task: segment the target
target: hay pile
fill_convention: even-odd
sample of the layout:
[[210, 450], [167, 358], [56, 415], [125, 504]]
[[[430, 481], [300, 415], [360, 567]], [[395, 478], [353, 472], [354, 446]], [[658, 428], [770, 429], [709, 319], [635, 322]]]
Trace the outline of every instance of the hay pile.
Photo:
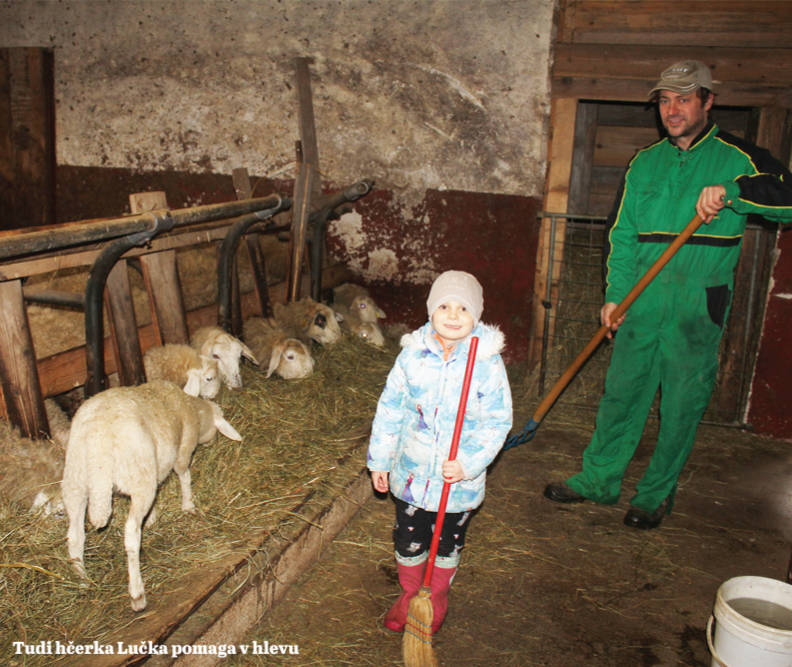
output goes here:
[[316, 507], [322, 507], [359, 473], [365, 462], [365, 440], [385, 379], [398, 351], [398, 345], [390, 340], [384, 349], [377, 349], [352, 336], [331, 347], [314, 350], [317, 365], [313, 375], [299, 382], [265, 377], [263, 372], [249, 365], [243, 368], [244, 390], [235, 393], [224, 389], [218, 398], [227, 418], [244, 437], [236, 443], [219, 436], [214, 442], [197, 448], [191, 468], [197, 513], [181, 514], [178, 477], [171, 475], [160, 488], [157, 501], [160, 516], [152, 527], [143, 530], [141, 563], [150, 609], [137, 616], [129, 607], [123, 533], [129, 500], [116, 496], [113, 516], [107, 529], [98, 532], [89, 527], [86, 537], [85, 564], [92, 583], [84, 588], [69, 564], [65, 546], [66, 520], [29, 515], [23, 506], [6, 501], [0, 505], [0, 636], [6, 638], [0, 653], [1, 664], [22, 664], [20, 656], [13, 656], [13, 640], [33, 644], [42, 640], [111, 643], [118, 634], [155, 609], [167, 609], [168, 595], [180, 590], [180, 579], [199, 568], [205, 568], [244, 547], [253, 536], [289, 539]]

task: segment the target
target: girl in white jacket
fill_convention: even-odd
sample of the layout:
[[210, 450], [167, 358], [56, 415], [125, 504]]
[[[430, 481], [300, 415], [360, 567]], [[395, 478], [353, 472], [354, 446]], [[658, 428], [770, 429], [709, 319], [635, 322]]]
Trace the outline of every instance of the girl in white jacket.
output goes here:
[[[443, 483], [451, 484], [431, 585], [433, 609], [432, 633], [440, 629], [447, 611], [447, 595], [463, 548], [470, 513], [484, 501], [486, 469], [498, 453], [512, 425], [511, 393], [501, 353], [505, 337], [496, 327], [479, 322], [483, 309], [483, 289], [474, 276], [462, 271], [445, 271], [432, 285], [427, 302], [429, 323], [401, 339], [402, 350], [391, 370], [379, 401], [372, 428], [367, 463], [375, 490], [392, 493], [396, 505], [395, 554], [403, 593], [385, 617], [385, 627], [400, 632], [404, 630], [409, 602], [421, 586]], [[456, 460], [449, 462], [448, 458], [472, 336], [480, 338]]]

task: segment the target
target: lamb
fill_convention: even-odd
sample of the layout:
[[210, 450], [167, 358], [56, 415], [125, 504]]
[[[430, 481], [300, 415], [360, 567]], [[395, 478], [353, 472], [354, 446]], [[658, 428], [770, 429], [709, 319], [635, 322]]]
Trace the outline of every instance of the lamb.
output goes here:
[[217, 326], [200, 327], [193, 335], [191, 341], [191, 346], [202, 354], [217, 360], [220, 375], [225, 385], [231, 389], [237, 389], [242, 387], [242, 383], [239, 366], [242, 355], [255, 364], [260, 364], [255, 356], [247, 346], [241, 341]]
[[269, 360], [266, 375], [267, 379], [274, 373], [285, 379], [297, 379], [307, 377], [313, 372], [314, 360], [307, 346], [295, 338], [289, 338], [285, 332], [277, 326], [276, 322], [270, 318], [253, 317], [244, 322], [243, 333], [246, 342], [257, 358], [264, 360]]
[[113, 490], [131, 497], [123, 542], [127, 555], [130, 597], [133, 611], [141, 611], [147, 606], [139, 559], [143, 519], [148, 515], [147, 526], [157, 518], [154, 503], [158, 486], [173, 469], [179, 475], [183, 511], [194, 512], [189, 465], [197, 445], [209, 442], [217, 431], [234, 440], [241, 440], [241, 436], [223, 417], [220, 407], [208, 400], [190, 396], [172, 382], [158, 380], [138, 386], [111, 388], [96, 394], [80, 406], [73, 419], [65, 457], [63, 479], [61, 484], [63, 500], [69, 519], [67, 538], [69, 557], [78, 573], [88, 579], [83, 563], [86, 507], [91, 524], [98, 529], [106, 525], [111, 515]]
[[16, 503], [34, 513], [41, 512], [45, 515], [63, 516], [64, 511], [60, 495], [60, 481], [62, 477], [64, 464], [64, 450], [69, 431], [69, 419], [53, 399], [47, 398], [44, 403], [52, 438], [34, 440], [24, 437], [5, 420], [0, 420], [0, 442], [4, 443], [0, 450], [0, 469], [4, 470], [0, 478], [0, 497], [4, 502]]
[[336, 314], [329, 306], [315, 301], [309, 297], [305, 297], [299, 301], [286, 304], [275, 303], [274, 308], [274, 315], [278, 325], [290, 336], [307, 343], [312, 340], [322, 345], [334, 344], [341, 339], [342, 335]]
[[220, 390], [221, 384], [217, 359], [201, 354], [191, 346], [183, 344], [168, 344], [149, 348], [144, 355], [143, 362], [147, 381], [160, 380], [168, 380], [182, 387], [185, 392], [193, 396], [198, 396], [209, 399], [215, 398]]
[[383, 347], [385, 343], [385, 339], [383, 333], [377, 324], [373, 322], [353, 322], [350, 326], [350, 331], [367, 342], [377, 347]]

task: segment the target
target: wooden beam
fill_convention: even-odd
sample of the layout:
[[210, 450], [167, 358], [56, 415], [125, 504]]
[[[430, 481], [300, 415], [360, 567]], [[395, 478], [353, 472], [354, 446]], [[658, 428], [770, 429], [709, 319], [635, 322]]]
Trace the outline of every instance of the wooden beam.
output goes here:
[[4, 402], [4, 411], [11, 422], [20, 429], [22, 435], [31, 438], [38, 438], [50, 434], [38, 376], [33, 344], [29, 329], [22, 290], [21, 281], [12, 281], [0, 282], [0, 380]]
[[762, 48], [787, 47], [792, 29], [792, 13], [789, 0], [688, 0], [683, 3], [672, 3], [666, 0], [566, 0], [561, 5], [563, 37], [566, 41], [608, 44], [637, 44], [648, 42], [657, 44], [676, 45], [677, 57], [673, 60], [680, 60], [678, 46], [717, 46], [725, 44]]
[[[574, 143], [578, 99], [552, 99], [550, 126], [553, 128], [549, 144], [549, 167], [545, 189], [544, 206], [545, 211], [562, 213], [567, 212]], [[547, 299], [549, 280], [551, 291], [555, 289], [563, 257], [565, 222], [556, 222], [555, 238], [551, 244], [551, 220], [542, 219], [537, 251], [536, 274], [534, 290], [531, 345], [529, 355], [532, 362], [537, 363], [541, 357], [546, 310], [543, 304]], [[549, 334], [552, 339], [552, 319]], [[552, 276], [550, 269], [552, 256]]]
[[[681, 58], [679, 48], [671, 46], [560, 43], [555, 44], [552, 77], [553, 96], [591, 99], [645, 102], [652, 87], [665, 67]], [[715, 86], [718, 104], [736, 106], [759, 106], [772, 105], [792, 107], [792, 48], [727, 48], [705, 47], [697, 45], [685, 49], [684, 57], [701, 60], [711, 68], [714, 78], [722, 83]]]

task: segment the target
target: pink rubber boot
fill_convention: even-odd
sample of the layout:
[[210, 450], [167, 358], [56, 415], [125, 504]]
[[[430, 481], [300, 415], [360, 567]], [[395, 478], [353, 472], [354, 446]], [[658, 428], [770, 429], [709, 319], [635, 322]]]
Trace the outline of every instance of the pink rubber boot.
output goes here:
[[410, 600], [417, 594], [422, 584], [426, 562], [413, 566], [406, 566], [398, 563], [398, 576], [403, 592], [385, 616], [384, 623], [385, 627], [396, 632], [403, 632], [407, 617]]
[[448, 596], [451, 583], [456, 572], [457, 568], [440, 568], [435, 566], [433, 570], [430, 584], [431, 592], [431, 598], [433, 609], [432, 634], [437, 633], [441, 627], [447, 614], [448, 606]]

